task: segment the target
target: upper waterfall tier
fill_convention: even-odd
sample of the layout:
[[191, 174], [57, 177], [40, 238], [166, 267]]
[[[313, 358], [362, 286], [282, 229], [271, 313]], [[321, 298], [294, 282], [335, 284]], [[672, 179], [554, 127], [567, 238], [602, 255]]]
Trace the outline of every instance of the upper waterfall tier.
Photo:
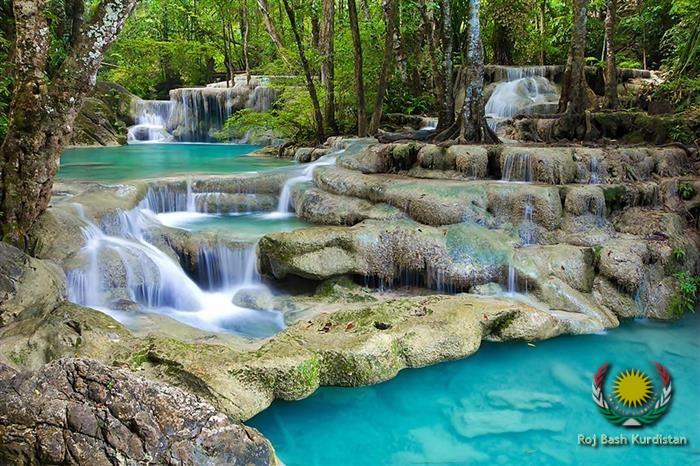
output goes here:
[[180, 142], [216, 142], [216, 132], [223, 128], [227, 119], [240, 110], [248, 108], [256, 112], [269, 111], [277, 97], [276, 91], [269, 86], [269, 78], [254, 76], [248, 83], [245, 76], [236, 76], [233, 86], [227, 88], [226, 83], [214, 83], [205, 87], [181, 88], [170, 91], [170, 101], [136, 100], [132, 106], [132, 111], [137, 124], [129, 129], [128, 140], [133, 143], [140, 142], [166, 142], [172, 140]]

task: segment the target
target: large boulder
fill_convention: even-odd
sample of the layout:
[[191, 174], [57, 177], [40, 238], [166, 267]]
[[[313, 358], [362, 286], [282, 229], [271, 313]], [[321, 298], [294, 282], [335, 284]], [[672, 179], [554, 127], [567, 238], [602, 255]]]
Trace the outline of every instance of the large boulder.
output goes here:
[[62, 359], [51, 363], [34, 373], [12, 375], [5, 366], [0, 371], [4, 374], [0, 383], [0, 457], [2, 463], [21, 465], [46, 464], [108, 465], [121, 464], [166, 464], [171, 465], [192, 464], [268, 465], [277, 463], [273, 448], [267, 440], [256, 430], [233, 421], [203, 401], [177, 388], [138, 377], [126, 371], [109, 367], [96, 361], [83, 359]]
[[63, 272], [52, 263], [32, 258], [16, 248], [4, 242], [0, 242], [0, 328], [13, 321], [20, 314], [26, 311], [32, 313], [39, 313], [47, 309], [54, 309], [65, 298], [65, 278]]

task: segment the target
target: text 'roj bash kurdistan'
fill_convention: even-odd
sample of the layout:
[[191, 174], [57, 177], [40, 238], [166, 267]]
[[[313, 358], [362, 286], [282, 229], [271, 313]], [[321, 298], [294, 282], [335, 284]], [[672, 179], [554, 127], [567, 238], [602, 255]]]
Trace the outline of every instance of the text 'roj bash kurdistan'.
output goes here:
[[696, 464], [700, 438], [700, 320], [695, 313], [700, 282], [700, 3], [694, 0], [147, 0], [0, 0], [0, 465], [237, 465], [334, 466], [494, 464], [549, 465]]

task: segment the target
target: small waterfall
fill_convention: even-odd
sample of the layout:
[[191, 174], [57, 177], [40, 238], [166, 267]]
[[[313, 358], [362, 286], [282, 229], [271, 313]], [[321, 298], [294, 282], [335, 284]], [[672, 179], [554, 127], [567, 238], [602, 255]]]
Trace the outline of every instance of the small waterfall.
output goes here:
[[83, 270], [70, 270], [67, 275], [68, 279], [69, 299], [78, 304], [95, 307], [109, 307], [109, 303], [115, 299], [127, 299], [151, 308], [160, 308], [164, 307], [182, 310], [195, 310], [202, 306], [203, 295], [201, 291], [176, 262], [162, 251], [145, 240], [144, 231], [146, 225], [151, 224], [156, 221], [138, 210], [120, 213], [115, 219], [116, 223], [102, 230], [83, 216], [85, 224], [83, 231], [86, 244], [81, 251], [87, 265]]
[[508, 267], [507, 290], [508, 294], [513, 294], [517, 293], [517, 281], [515, 268], [511, 260]]
[[167, 127], [173, 108], [173, 101], [148, 100], [134, 99], [132, 102], [132, 114], [135, 118], [136, 124], [128, 128], [127, 141], [131, 143], [156, 142], [168, 142], [172, 140], [172, 135], [168, 132]]
[[260, 283], [261, 278], [256, 268], [257, 257], [255, 244], [242, 246], [241, 248], [231, 248], [222, 244], [217, 244], [213, 246], [203, 246], [199, 248], [196, 274], [198, 283], [207, 290], [213, 290], [230, 289], [236, 287], [254, 285]]
[[345, 151], [345, 149], [342, 149], [325, 155], [315, 161], [307, 165], [303, 170], [301, 175], [292, 177], [287, 180], [283, 186], [281, 191], [277, 209], [272, 215], [277, 216], [288, 215], [293, 214], [291, 198], [292, 189], [295, 185], [312, 180], [313, 172], [316, 167], [335, 164], [337, 157]]
[[532, 195], [528, 194], [525, 199], [524, 207], [523, 220], [520, 226], [519, 235], [523, 246], [526, 246], [534, 244], [535, 229], [535, 225], [533, 221], [534, 208], [532, 200]]
[[511, 153], [506, 154], [503, 164], [502, 175], [502, 180], [511, 182], [515, 181], [526, 182], [532, 182], [534, 178], [533, 173], [533, 168], [530, 153]]
[[139, 204], [138, 208], [148, 210], [154, 213], [192, 212], [197, 212], [195, 199], [196, 195], [192, 192], [191, 180], [187, 179], [186, 188], [184, 192], [180, 190], [174, 189], [167, 185], [151, 186], [144, 197]]
[[591, 174], [589, 184], [601, 184], [603, 175], [602, 173], [602, 169], [600, 161], [598, 157], [595, 155], [591, 157], [590, 164], [590, 170]]
[[438, 118], [432, 117], [423, 117], [422, 120], [422, 125], [420, 129], [421, 130], [434, 130], [437, 128], [438, 122]]

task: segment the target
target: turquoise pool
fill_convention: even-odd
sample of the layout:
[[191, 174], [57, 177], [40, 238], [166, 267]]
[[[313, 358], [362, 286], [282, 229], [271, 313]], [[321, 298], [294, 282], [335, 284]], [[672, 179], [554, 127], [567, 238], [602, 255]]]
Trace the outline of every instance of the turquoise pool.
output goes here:
[[[336, 465], [461, 465], [472, 464], [535, 465], [700, 464], [700, 366], [698, 362], [700, 326], [700, 316], [691, 316], [676, 324], [642, 321], [629, 323], [604, 335], [565, 337], [538, 343], [533, 348], [525, 343], [485, 344], [472, 358], [421, 369], [403, 371], [397, 378], [379, 385], [359, 388], [322, 388], [305, 401], [277, 403], [248, 422], [269, 437], [285, 466]], [[638, 368], [651, 375], [657, 385], [653, 361], [661, 361], [671, 372], [674, 391], [671, 409], [656, 425], [642, 429], [616, 427], [603, 418], [592, 400], [591, 389], [593, 373], [605, 361], [612, 363], [608, 380], [610, 386], [619, 369]], [[653, 436], [657, 434], [684, 436], [690, 441], [688, 446], [612, 446], [595, 448], [579, 445], [578, 435], [593, 436], [624, 434], [631, 441], [632, 435]]]
[[250, 153], [260, 148], [260, 146], [241, 144], [176, 144], [141, 144], [113, 147], [100, 147], [70, 148], [63, 151], [58, 177], [67, 180], [82, 180], [112, 182], [190, 174], [226, 174], [267, 170], [274, 168], [292, 165], [291, 161], [267, 157], [248, 156]]

